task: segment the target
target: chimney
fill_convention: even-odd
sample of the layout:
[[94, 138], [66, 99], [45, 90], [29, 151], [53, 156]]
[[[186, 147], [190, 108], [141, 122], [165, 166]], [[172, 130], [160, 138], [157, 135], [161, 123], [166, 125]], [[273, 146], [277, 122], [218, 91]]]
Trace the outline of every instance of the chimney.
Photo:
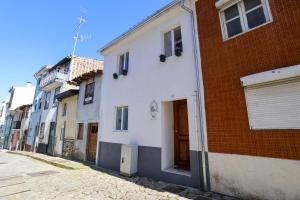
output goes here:
[[26, 86], [29, 87], [33, 86], [32, 85], [32, 82], [28, 81], [27, 83], [26, 81]]

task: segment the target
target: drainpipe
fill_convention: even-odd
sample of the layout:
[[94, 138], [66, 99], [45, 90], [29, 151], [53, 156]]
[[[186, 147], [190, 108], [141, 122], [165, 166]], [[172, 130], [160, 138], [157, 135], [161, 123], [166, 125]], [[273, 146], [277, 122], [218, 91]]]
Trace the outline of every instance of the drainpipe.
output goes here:
[[[196, 85], [197, 86], [196, 90], [196, 94], [197, 110], [199, 117], [199, 123], [198, 121], [200, 128], [199, 132], [201, 147], [201, 155], [198, 154], [198, 156], [199, 164], [201, 160], [203, 179], [203, 187], [204, 191], [208, 191], [208, 185], [206, 163], [206, 158], [205, 151], [206, 153], [205, 145], [204, 126], [203, 117], [202, 102], [202, 98], [200, 88], [201, 83], [199, 70], [200, 64], [199, 66], [197, 40], [195, 25], [194, 15], [194, 11], [186, 6], [185, 5], [185, 0], [180, 0], [181, 8], [188, 12], [190, 14], [191, 20], [192, 31], [194, 52], [195, 71]], [[200, 181], [200, 186], [201, 184], [201, 179]], [[199, 141], [198, 144], [199, 146]]]

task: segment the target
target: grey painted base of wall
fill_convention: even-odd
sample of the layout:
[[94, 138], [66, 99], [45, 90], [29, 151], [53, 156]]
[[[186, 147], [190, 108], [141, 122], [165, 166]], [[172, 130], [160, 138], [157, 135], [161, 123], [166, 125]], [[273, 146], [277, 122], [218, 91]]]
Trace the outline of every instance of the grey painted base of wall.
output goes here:
[[[154, 179], [177, 184], [198, 188], [203, 189], [203, 177], [201, 161], [201, 152], [195, 151], [190, 151], [190, 163], [191, 165], [190, 176], [172, 173], [170, 172], [162, 171], [161, 166], [161, 148], [153, 147], [139, 146], [138, 151], [138, 171], [137, 175], [147, 177]], [[121, 144], [114, 143], [100, 142], [99, 145], [99, 166], [105, 168], [117, 171], [120, 171], [121, 145]], [[207, 168], [207, 177], [209, 177], [208, 165]], [[209, 179], [207, 184], [210, 186]], [[206, 157], [208, 158], [207, 152]]]

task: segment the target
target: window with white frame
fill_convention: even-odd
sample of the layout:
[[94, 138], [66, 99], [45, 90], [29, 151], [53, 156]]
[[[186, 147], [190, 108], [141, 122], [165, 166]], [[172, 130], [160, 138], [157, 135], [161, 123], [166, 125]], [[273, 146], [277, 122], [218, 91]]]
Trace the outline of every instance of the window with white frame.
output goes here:
[[128, 129], [128, 106], [123, 106], [121, 107], [117, 107], [116, 110], [116, 125], [115, 129], [118, 131], [127, 131]]
[[91, 82], [93, 83], [86, 84], [84, 99], [84, 105], [90, 104], [93, 103], [94, 96], [95, 82]]
[[118, 64], [119, 70], [119, 75], [126, 75], [128, 73], [129, 65], [129, 52], [127, 52], [125, 53], [120, 55], [119, 58], [119, 66]]
[[53, 101], [53, 106], [57, 106], [57, 102], [58, 102], [56, 98], [56, 97], [59, 93], [61, 88], [59, 87], [55, 89]]
[[51, 92], [47, 92], [45, 95], [44, 103], [45, 101], [44, 106], [44, 110], [47, 110], [49, 107], [51, 95]]
[[268, 4], [268, 0], [235, 0], [236, 3], [230, 6], [220, 10], [220, 15], [222, 27], [223, 38], [226, 39], [230, 38], [241, 33], [246, 32], [254, 28], [264, 24], [271, 21], [271, 15], [270, 10]]
[[183, 50], [182, 39], [181, 28], [180, 26], [176, 28], [169, 31], [165, 33], [164, 34], [164, 55], [167, 57], [169, 57], [173, 55], [173, 54], [178, 55], [177, 53], [181, 53]]

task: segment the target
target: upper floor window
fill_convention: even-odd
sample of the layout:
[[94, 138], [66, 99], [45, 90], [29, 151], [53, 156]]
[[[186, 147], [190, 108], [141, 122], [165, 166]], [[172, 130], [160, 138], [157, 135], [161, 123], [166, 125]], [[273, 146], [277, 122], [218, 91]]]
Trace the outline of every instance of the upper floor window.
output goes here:
[[39, 98], [38, 103], [38, 110], [41, 110], [42, 106], [42, 98]]
[[178, 27], [174, 29], [165, 33], [164, 36], [164, 55], [167, 57], [169, 57], [173, 55], [173, 54], [178, 55], [183, 51], [182, 39], [181, 28], [182, 27]]
[[124, 106], [120, 107], [117, 107], [116, 110], [116, 130], [119, 131], [127, 131], [128, 129], [128, 106]]
[[94, 92], [95, 82], [91, 83], [90, 83], [86, 85], [85, 92], [84, 100], [84, 104], [89, 104], [93, 103]]
[[56, 106], [57, 105], [57, 101], [56, 96], [60, 93], [60, 89], [62, 88], [59, 87], [55, 89], [55, 91], [53, 101], [53, 106]]
[[67, 103], [64, 103], [63, 105], [62, 112], [62, 116], [66, 116], [67, 112]]
[[120, 55], [119, 58], [119, 75], [127, 75], [127, 74], [129, 67], [129, 52], [127, 52], [125, 53]]
[[49, 107], [50, 102], [51, 92], [47, 92], [45, 95], [45, 101], [44, 106], [44, 110], [48, 109]]
[[223, 38], [226, 39], [230, 38], [243, 32], [245, 32], [271, 21], [271, 16], [267, 0], [240, 0], [235, 4], [231, 5], [231, 6], [221, 10], [220, 13], [221, 22], [222, 26]]

